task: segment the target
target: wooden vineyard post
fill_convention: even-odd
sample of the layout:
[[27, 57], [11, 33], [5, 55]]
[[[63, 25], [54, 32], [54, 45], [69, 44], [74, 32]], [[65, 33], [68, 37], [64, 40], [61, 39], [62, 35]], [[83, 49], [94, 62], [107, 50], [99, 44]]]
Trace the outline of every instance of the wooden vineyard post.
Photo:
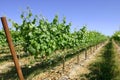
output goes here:
[[90, 53], [92, 54], [93, 53], [92, 50], [92, 45], [90, 48]]
[[79, 59], [79, 54], [77, 54], [77, 63], [78, 65], [80, 60]]
[[63, 58], [63, 72], [64, 74], [65, 66], [65, 55]]
[[7, 22], [6, 17], [1, 17], [2, 24], [4, 28], [5, 33], [7, 38], [8, 44], [12, 55], [13, 59], [17, 72], [18, 75], [20, 80], [24, 80], [24, 79], [21, 68], [20, 67], [16, 53], [13, 45], [10, 33]]
[[77, 63], [78, 65], [80, 60], [79, 59], [79, 51], [77, 51]]
[[98, 44], [96, 44], [96, 50], [98, 48]]
[[93, 51], [94, 53], [95, 51], [95, 46], [94, 44]]
[[85, 47], [85, 61], [87, 58], [87, 49]]
[[94, 48], [93, 47], [95, 46], [92, 46], [92, 53], [94, 53]]

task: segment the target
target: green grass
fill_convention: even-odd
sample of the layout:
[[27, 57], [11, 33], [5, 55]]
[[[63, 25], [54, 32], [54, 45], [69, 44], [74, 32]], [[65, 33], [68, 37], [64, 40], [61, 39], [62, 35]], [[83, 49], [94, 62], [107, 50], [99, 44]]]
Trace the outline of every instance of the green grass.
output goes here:
[[[116, 66], [114, 70], [114, 75], [115, 75], [117, 76], [113, 79], [116, 80], [120, 80], [120, 57], [119, 50], [118, 52], [115, 46], [114, 47], [114, 51], [116, 54], [115, 55], [115, 59], [114, 57], [115, 61], [115, 64]], [[119, 45], [120, 45], [120, 44], [119, 43]]]

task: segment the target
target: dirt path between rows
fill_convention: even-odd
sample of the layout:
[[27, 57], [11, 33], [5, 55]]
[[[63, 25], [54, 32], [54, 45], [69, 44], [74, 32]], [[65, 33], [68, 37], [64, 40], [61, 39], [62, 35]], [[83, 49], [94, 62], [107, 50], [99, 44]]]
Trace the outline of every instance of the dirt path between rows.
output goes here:
[[[95, 61], [97, 56], [101, 54], [99, 54], [100, 51], [103, 47], [104, 46], [106, 45], [108, 41], [105, 42], [105, 43], [96, 50], [95, 51], [94, 53], [89, 55], [87, 59], [85, 61], [84, 54], [81, 54], [80, 57], [80, 61], [77, 65], [76, 61], [77, 63], [76, 57], [73, 58], [65, 62], [65, 70], [63, 74], [62, 68], [62, 64], [58, 66], [57, 66], [53, 69], [43, 73], [41, 73], [33, 78], [32, 80], [83, 80], [81, 79], [86, 80], [79, 76], [83, 74], [89, 73], [88, 66], [90, 64], [94, 61]], [[30, 80], [29, 78], [28, 80]]]
[[[10, 70], [11, 70], [11, 68], [15, 66], [13, 61], [12, 60], [8, 60], [10, 61], [7, 61], [0, 63], [0, 74], [5, 73]], [[19, 63], [21, 67], [22, 66], [26, 64], [29, 64], [29, 61], [25, 58], [21, 58], [23, 59], [19, 59]]]

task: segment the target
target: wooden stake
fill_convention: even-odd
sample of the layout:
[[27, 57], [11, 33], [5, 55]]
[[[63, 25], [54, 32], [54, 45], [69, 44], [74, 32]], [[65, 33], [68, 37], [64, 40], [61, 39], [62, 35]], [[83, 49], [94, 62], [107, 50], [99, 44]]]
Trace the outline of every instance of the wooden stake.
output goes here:
[[77, 55], [77, 63], [78, 65], [80, 60], [79, 59], [79, 52]]
[[13, 59], [17, 72], [18, 75], [20, 80], [24, 80], [24, 78], [20, 67], [16, 53], [13, 45], [10, 33], [7, 22], [6, 17], [1, 17], [2, 24], [4, 28], [5, 33], [7, 38], [8, 44], [12, 55]]
[[87, 58], [87, 49], [85, 49], [85, 61]]

